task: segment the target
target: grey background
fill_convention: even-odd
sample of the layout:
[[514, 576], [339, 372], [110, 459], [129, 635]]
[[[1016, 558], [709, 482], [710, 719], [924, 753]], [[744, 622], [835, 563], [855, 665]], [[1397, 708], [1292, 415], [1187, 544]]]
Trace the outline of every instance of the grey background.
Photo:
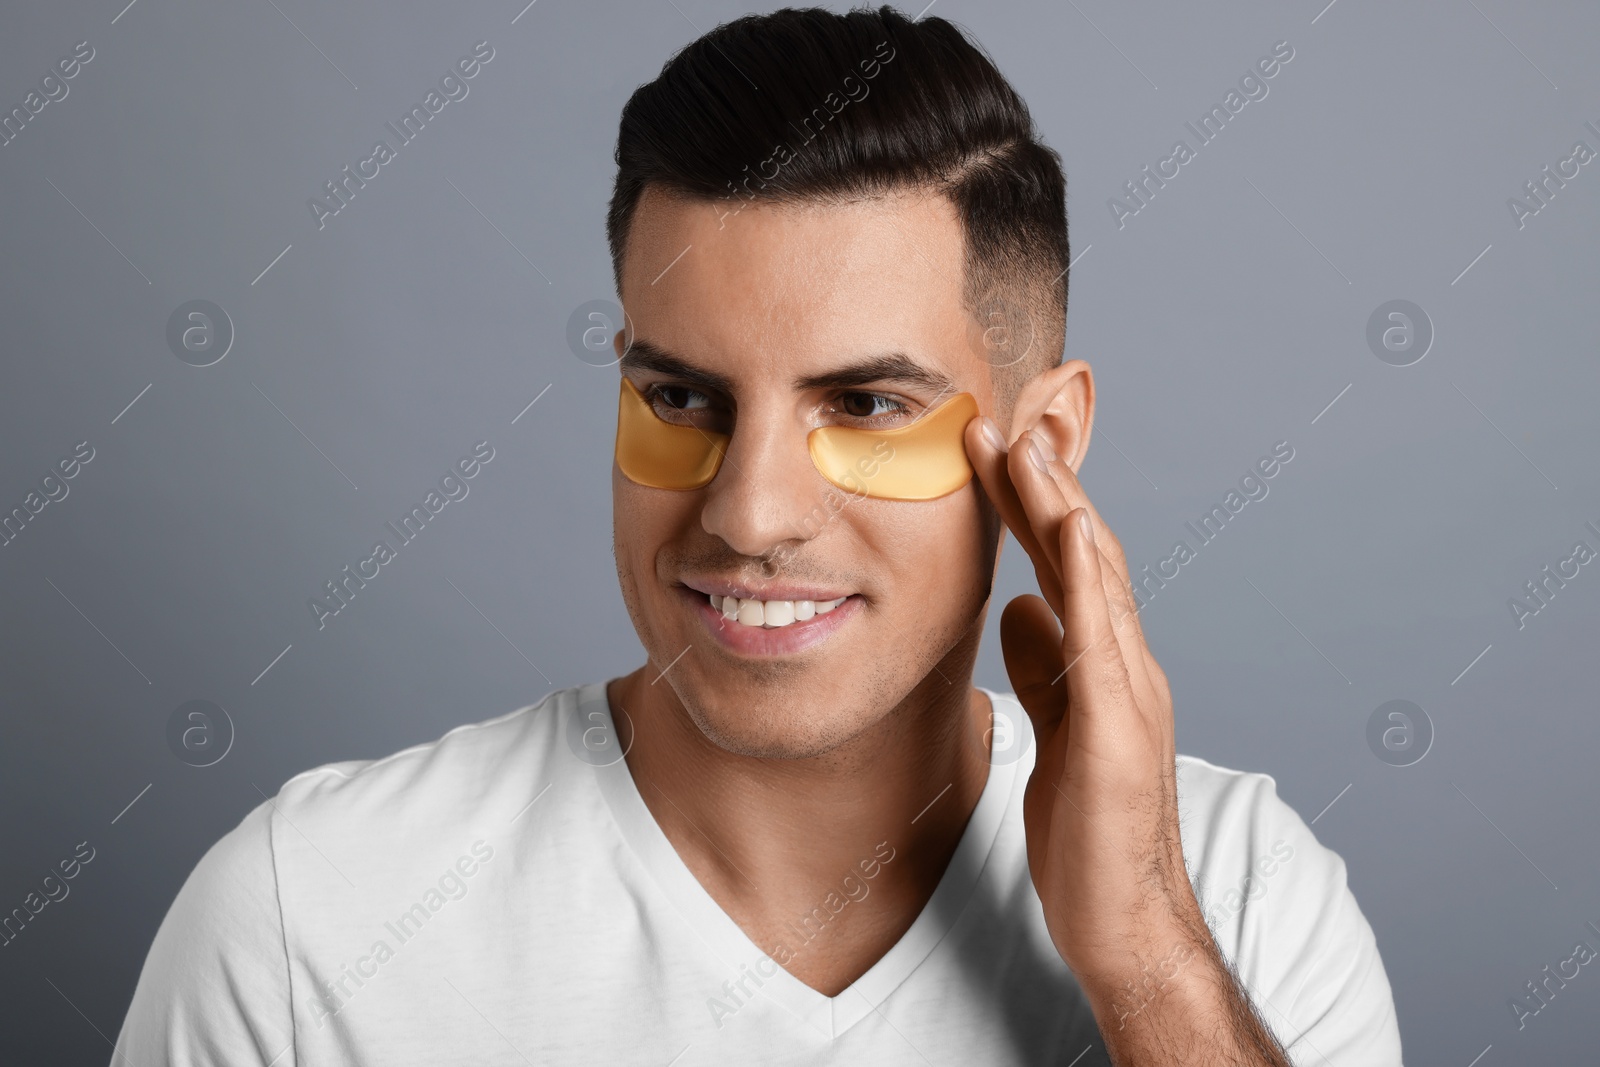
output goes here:
[[[97, 856], [0, 956], [1, 1060], [104, 1063], [163, 911], [202, 852], [291, 774], [331, 760], [377, 757], [641, 662], [609, 557], [609, 473], [616, 372], [585, 366], [566, 349], [567, 315], [584, 301], [613, 296], [602, 227], [619, 106], [682, 43], [746, 8], [701, 0], [440, 4], [74, 0], [6, 7], [0, 41], [0, 108], [11, 109], [80, 40], [97, 54], [0, 155], [4, 360], [0, 407], [0, 510], [8, 510], [83, 439], [96, 457], [0, 556], [4, 716], [0, 724], [0, 911], [8, 912], [84, 839]], [[1600, 10], [1589, 4], [1468, 0], [1126, 5], [943, 1], [931, 11], [969, 27], [1023, 94], [1068, 169], [1075, 266], [1067, 353], [1096, 366], [1102, 404], [1083, 480], [1137, 568], [1154, 562], [1278, 440], [1294, 446], [1294, 461], [1144, 609], [1148, 635], [1173, 684], [1181, 750], [1275, 776], [1282, 794], [1344, 858], [1393, 980], [1409, 1064], [1564, 1064], [1593, 1061], [1600, 978], [1588, 967], [1519, 1032], [1507, 1000], [1600, 922], [1595, 693], [1600, 565], [1587, 566], [1519, 631], [1506, 601], [1600, 522], [1596, 269], [1600, 162], [1590, 164], [1519, 230], [1505, 202], [1600, 123]], [[307, 601], [483, 438], [498, 455], [401, 557], [319, 633]], [[1268, 88], [1120, 231], [1106, 204], [1281, 39], [1296, 51]], [[320, 232], [306, 204], [481, 39], [496, 58]], [[222, 362], [196, 369], [166, 347], [168, 314], [193, 298], [225, 307], [238, 335]], [[1437, 334], [1422, 362], [1394, 368], [1367, 349], [1367, 316], [1397, 297], [1424, 307]], [[224, 706], [237, 732], [224, 760], [195, 769], [168, 750], [167, 718], [195, 698]], [[1367, 717], [1393, 698], [1420, 704], [1437, 735], [1421, 763], [1393, 768], [1367, 748]], [[1033, 588], [1012, 542], [995, 603]], [[977, 681], [1008, 688], [992, 633]]]

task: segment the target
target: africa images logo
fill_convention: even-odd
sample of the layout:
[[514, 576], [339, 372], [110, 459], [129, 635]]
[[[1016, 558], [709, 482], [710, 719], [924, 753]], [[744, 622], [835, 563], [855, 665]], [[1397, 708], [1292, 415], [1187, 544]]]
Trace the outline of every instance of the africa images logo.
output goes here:
[[479, 441], [473, 448], [471, 456], [462, 458], [439, 479], [438, 488], [429, 490], [420, 505], [414, 505], [399, 521], [399, 527], [391, 520], [384, 525], [398, 543], [392, 547], [386, 539], [376, 541], [369, 556], [357, 561], [354, 572], [348, 564], [341, 569], [339, 578], [327, 580], [324, 584], [325, 596], [308, 597], [308, 606], [321, 631], [325, 628], [327, 619], [340, 614], [369, 582], [379, 577], [383, 568], [398, 558], [399, 549], [417, 538], [431, 520], [438, 516], [450, 502], [465, 500], [470, 491], [469, 480], [476, 477], [495, 456], [495, 450], [488, 441]]
[[440, 79], [438, 90], [430, 88], [420, 103], [415, 104], [400, 118], [398, 127], [391, 121], [385, 124], [396, 140], [396, 146], [391, 146], [386, 139], [376, 140], [370, 155], [357, 161], [354, 172], [348, 164], [341, 169], [341, 178], [323, 183], [327, 198], [309, 197], [307, 204], [319, 231], [326, 226], [327, 219], [340, 213], [369, 182], [378, 177], [382, 169], [398, 157], [398, 148], [407, 145], [418, 136], [432, 119], [440, 114], [449, 103], [463, 101], [471, 91], [467, 81], [476, 77], [495, 56], [494, 48], [485, 40], [474, 45], [470, 55], [461, 57]]
[[380, 974], [383, 966], [391, 961], [402, 947], [417, 937], [432, 918], [450, 903], [462, 900], [469, 893], [470, 881], [495, 856], [493, 847], [480, 838], [470, 844], [470, 855], [461, 855], [414, 901], [394, 918], [382, 924], [387, 936], [375, 939], [368, 952], [356, 959], [353, 965], [341, 963], [335, 976], [318, 978], [316, 995], [309, 1003], [318, 1030], [326, 1021], [342, 1012], [359, 991]]

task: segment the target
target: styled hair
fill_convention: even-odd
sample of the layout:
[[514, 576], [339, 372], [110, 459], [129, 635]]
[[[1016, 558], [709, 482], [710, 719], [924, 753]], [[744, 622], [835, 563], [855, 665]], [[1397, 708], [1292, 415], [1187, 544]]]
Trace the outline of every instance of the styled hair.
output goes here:
[[937, 16], [914, 21], [888, 5], [839, 14], [819, 8], [790, 8], [734, 19], [697, 38], [668, 60], [657, 79], [636, 89], [622, 110], [615, 156], [618, 169], [607, 219], [607, 236], [619, 295], [626, 240], [641, 196], [648, 186], [693, 199], [721, 202], [717, 210], [735, 213], [747, 203], [850, 202], [906, 190], [928, 190], [948, 197], [962, 222], [965, 247], [963, 304], [991, 338], [997, 325], [1017, 348], [987, 354], [1006, 415], [1021, 383], [1060, 361], [1064, 345], [1069, 255], [1065, 178], [1059, 156], [1038, 137], [1026, 105], [984, 52], [951, 23]]

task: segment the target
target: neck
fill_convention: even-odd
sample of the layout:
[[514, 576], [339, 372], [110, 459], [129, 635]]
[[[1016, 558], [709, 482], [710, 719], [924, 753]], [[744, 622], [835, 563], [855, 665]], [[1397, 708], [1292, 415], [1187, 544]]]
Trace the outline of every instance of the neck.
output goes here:
[[832, 995], [855, 979], [903, 934], [936, 888], [988, 778], [989, 699], [969, 684], [977, 645], [965, 640], [873, 727], [823, 755], [791, 760], [759, 759], [726, 752], [702, 734], [669, 687], [648, 684], [655, 671], [647, 666], [608, 685], [610, 705], [627, 707], [628, 716], [615, 716], [630, 773], [653, 816], [697, 880], [759, 947], [801, 979]]

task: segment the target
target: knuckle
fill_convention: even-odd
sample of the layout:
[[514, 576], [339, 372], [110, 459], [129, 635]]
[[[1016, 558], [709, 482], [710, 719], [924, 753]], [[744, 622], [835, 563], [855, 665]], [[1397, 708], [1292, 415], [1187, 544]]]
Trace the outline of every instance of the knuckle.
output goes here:
[[1125, 670], [1120, 663], [1114, 660], [1109, 660], [1100, 664], [1096, 674], [1099, 688], [1107, 697], [1120, 701], [1131, 696], [1131, 686]]

